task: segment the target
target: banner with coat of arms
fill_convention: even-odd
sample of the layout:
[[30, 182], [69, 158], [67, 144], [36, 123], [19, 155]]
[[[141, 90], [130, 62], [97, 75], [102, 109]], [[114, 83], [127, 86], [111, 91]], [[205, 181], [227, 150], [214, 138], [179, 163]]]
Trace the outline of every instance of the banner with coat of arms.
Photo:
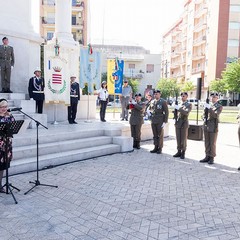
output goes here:
[[118, 95], [122, 93], [123, 78], [124, 62], [123, 60], [118, 60], [117, 58], [115, 59], [109, 59], [107, 62], [107, 82], [108, 90], [109, 94], [114, 94]]
[[67, 105], [71, 104], [70, 103], [70, 90], [69, 92], [70, 86], [70, 76], [68, 63], [67, 58], [68, 60], [68, 55], [63, 53], [65, 52], [62, 49], [61, 56], [60, 53], [56, 54], [56, 46], [46, 45], [44, 49], [45, 59], [44, 64], [45, 86], [45, 102], [48, 103], [52, 102], [55, 103], [63, 103]]
[[88, 88], [88, 93], [93, 94], [95, 89], [96, 90], [100, 88], [101, 76], [101, 54], [99, 51], [95, 51], [90, 47], [88, 48], [81, 48], [80, 51], [80, 84], [81, 88], [84, 88], [87, 84]]

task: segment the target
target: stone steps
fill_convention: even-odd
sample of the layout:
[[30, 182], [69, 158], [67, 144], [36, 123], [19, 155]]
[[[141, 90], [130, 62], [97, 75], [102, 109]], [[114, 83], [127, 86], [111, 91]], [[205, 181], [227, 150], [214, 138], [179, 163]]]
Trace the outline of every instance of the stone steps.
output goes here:
[[[111, 144], [112, 142], [112, 138], [110, 137], [104, 136], [100, 136], [98, 137], [91, 137], [87, 138], [70, 140], [66, 141], [60, 141], [42, 144], [39, 144], [39, 156], [67, 151], [93, 147], [95, 146]], [[19, 160], [17, 159], [36, 157], [37, 151], [37, 146], [36, 144], [34, 145], [17, 147], [13, 148], [13, 152], [14, 160]]]
[[[86, 159], [125, 151], [126, 147], [123, 148], [123, 144], [128, 145], [129, 138], [109, 134], [109, 132], [104, 129], [97, 127], [93, 125], [84, 126], [78, 125], [50, 126], [48, 130], [39, 127], [39, 169], [42, 169], [51, 166], [59, 165], [76, 161], [80, 161]], [[13, 158], [9, 172], [10, 175], [32, 171], [36, 171], [37, 152], [36, 137], [36, 129], [27, 129], [26, 132], [14, 136], [13, 141]]]
[[[107, 144], [99, 146], [98, 146], [68, 151], [61, 151], [57, 153], [55, 153], [39, 156], [39, 170], [49, 167], [64, 164], [91, 158], [96, 157], [112, 154], [120, 152], [120, 145], [112, 144]], [[27, 172], [31, 171], [35, 171], [37, 168], [37, 159], [36, 157], [32, 157], [30, 158], [25, 158], [18, 160], [14, 160], [11, 162], [11, 166], [9, 169], [9, 175], [10, 175]]]

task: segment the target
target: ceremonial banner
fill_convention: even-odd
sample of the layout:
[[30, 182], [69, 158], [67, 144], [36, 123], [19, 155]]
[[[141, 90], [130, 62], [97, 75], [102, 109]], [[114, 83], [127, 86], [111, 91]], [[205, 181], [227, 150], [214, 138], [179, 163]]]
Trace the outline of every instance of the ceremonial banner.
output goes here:
[[116, 58], [117, 59], [112, 59], [108, 60], [107, 65], [107, 82], [108, 90], [109, 94], [116, 94], [118, 95], [122, 93], [123, 77], [124, 62], [123, 60], [119, 60]]
[[115, 73], [115, 60], [113, 59], [108, 59], [107, 62], [107, 86], [109, 94], [112, 94], [113, 96], [115, 89], [115, 82], [113, 78], [113, 73]]
[[45, 95], [45, 102], [48, 103], [52, 102], [53, 103], [63, 103], [67, 105], [71, 104], [70, 103], [70, 79], [69, 68], [67, 58], [68, 60], [68, 55], [63, 53], [65, 52], [61, 47], [61, 56], [59, 53], [59, 48], [57, 54], [56, 51], [56, 46], [50, 45], [46, 45], [44, 49], [44, 65], [45, 87], [44, 91]]
[[116, 60], [115, 66], [117, 67], [116, 72], [114, 73], [116, 77], [115, 78], [115, 94], [122, 94], [123, 77], [124, 61], [122, 60]]
[[93, 51], [92, 48], [81, 48], [80, 51], [80, 84], [81, 88], [84, 88], [87, 84], [88, 86], [88, 93], [93, 94], [95, 89], [96, 90], [100, 88], [101, 76], [101, 53], [98, 51]]

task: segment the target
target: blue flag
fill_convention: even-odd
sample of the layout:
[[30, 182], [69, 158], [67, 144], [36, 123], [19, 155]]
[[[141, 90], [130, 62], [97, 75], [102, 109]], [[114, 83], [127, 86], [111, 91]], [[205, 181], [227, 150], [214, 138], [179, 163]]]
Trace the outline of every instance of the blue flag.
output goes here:
[[81, 50], [80, 48], [80, 87], [83, 88], [87, 85], [88, 85], [88, 93], [93, 94], [95, 89], [96, 90], [100, 88], [101, 76], [101, 56], [100, 52], [96, 51], [90, 51], [86, 48], [82, 48]]
[[122, 92], [123, 78], [124, 62], [125, 61], [116, 59], [116, 64], [115, 64], [117, 67], [116, 71], [112, 74], [113, 76], [114, 81], [115, 79], [115, 94], [121, 94]]

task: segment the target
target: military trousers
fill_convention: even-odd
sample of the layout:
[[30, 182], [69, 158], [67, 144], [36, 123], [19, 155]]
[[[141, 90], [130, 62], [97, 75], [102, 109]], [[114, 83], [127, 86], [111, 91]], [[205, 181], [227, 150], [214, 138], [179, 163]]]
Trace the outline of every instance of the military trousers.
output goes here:
[[184, 127], [180, 128], [175, 127], [176, 136], [177, 144], [177, 150], [186, 151], [187, 144], [188, 128]]
[[130, 97], [122, 97], [121, 100], [121, 105], [122, 109], [121, 118], [124, 119], [128, 119], [129, 113], [127, 107], [129, 103]]
[[131, 136], [132, 136], [134, 141], [141, 141], [141, 130], [142, 124], [137, 124], [135, 125], [130, 125], [131, 127]]
[[8, 67], [4, 66], [5, 67], [1, 67], [1, 79], [2, 89], [6, 89], [4, 90], [10, 89], [10, 85], [11, 71], [11, 66]]
[[213, 157], [213, 159], [216, 155], [216, 142], [217, 140], [218, 132], [209, 132], [205, 130], [204, 131], [204, 136], [205, 146], [205, 150], [206, 156]]
[[161, 126], [163, 125], [158, 123], [154, 124], [156, 123], [151, 123], [152, 130], [153, 134], [154, 145], [161, 149], [163, 148], [163, 144], [164, 130]]

